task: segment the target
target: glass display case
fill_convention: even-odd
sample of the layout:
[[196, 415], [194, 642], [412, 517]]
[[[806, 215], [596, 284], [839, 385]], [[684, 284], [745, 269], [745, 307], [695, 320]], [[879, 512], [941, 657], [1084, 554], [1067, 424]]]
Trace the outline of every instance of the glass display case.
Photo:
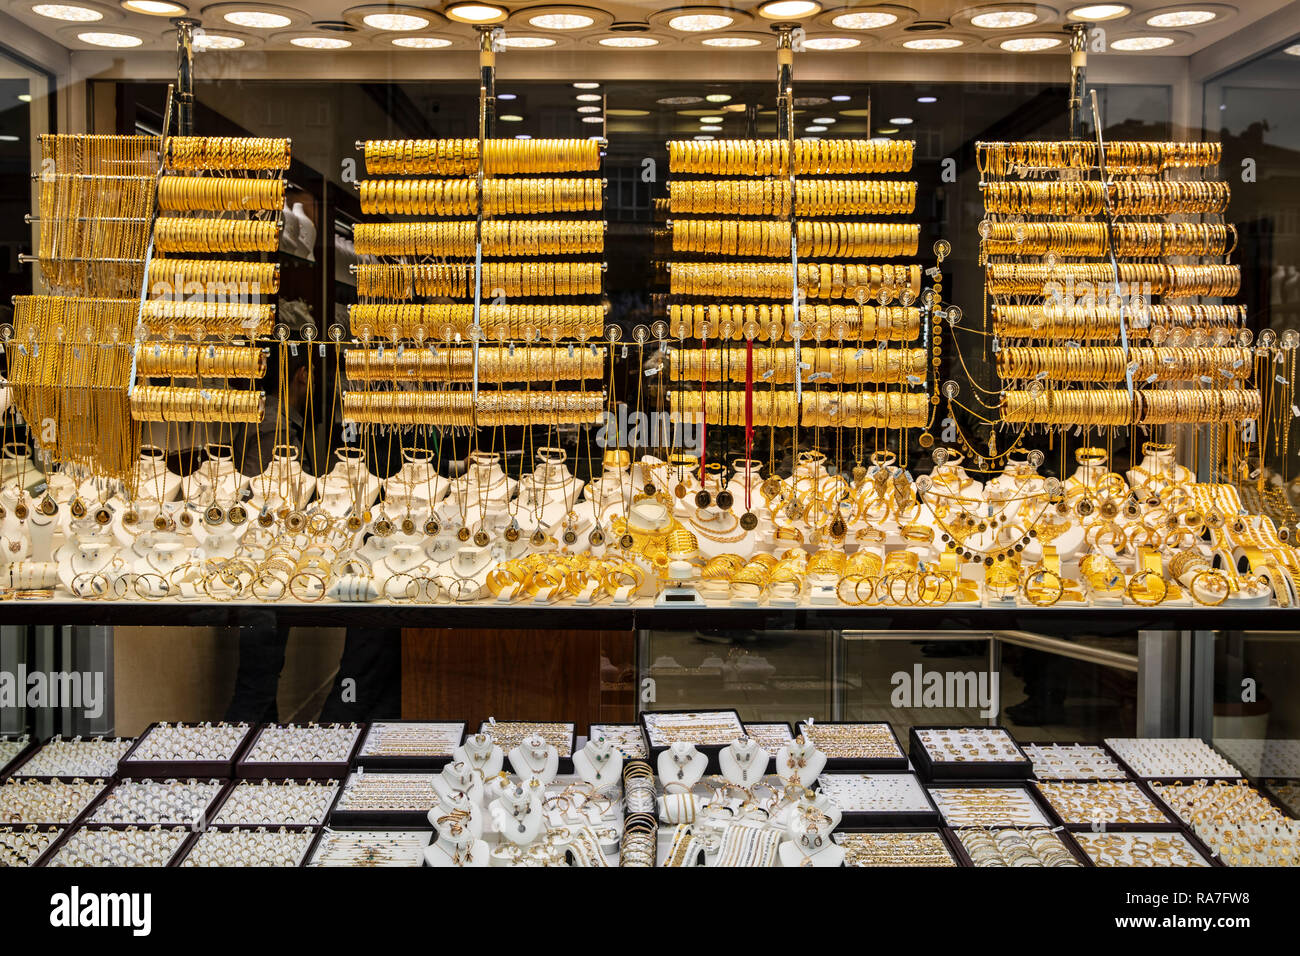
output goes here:
[[914, 866], [1244, 867], [1300, 864], [1300, 702], [1294, 698], [1300, 576], [1295, 386], [1299, 341], [1293, 104], [1300, 85], [1300, 14], [1289, 4], [828, 5], [800, 0], [706, 6], [178, 4], [8, 4], [0, 14], [0, 227], [11, 267], [0, 272], [0, 861], [7, 866]]

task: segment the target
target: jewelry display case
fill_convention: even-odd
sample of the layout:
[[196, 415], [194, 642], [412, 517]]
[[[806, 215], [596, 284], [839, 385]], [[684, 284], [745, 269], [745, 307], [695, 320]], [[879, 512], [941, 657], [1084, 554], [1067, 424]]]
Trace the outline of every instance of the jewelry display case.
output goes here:
[[4, 241], [12, 250], [0, 336], [0, 858], [4, 866], [285, 867], [445, 866], [1224, 867], [1300, 864], [1299, 468], [1295, 460], [1300, 145], [1287, 133], [1300, 80], [1300, 12], [1278, 4], [908, 7], [779, 1], [678, 9], [474, 4], [203, 8], [89, 1], [0, 11]]

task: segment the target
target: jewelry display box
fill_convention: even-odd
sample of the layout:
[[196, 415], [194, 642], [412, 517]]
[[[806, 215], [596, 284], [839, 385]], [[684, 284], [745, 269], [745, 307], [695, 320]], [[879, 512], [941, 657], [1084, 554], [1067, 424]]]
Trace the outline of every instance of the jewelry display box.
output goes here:
[[6, 780], [12, 769], [20, 765], [39, 745], [25, 735], [20, 737], [0, 736], [0, 781]]
[[[295, 724], [265, 724], [258, 727], [235, 766], [235, 776], [242, 779], [333, 778], [341, 779], [346, 777], [361, 741], [363, 725]], [[269, 731], [309, 731], [314, 728], [349, 728], [353, 731], [351, 741], [346, 753], [338, 752], [337, 759], [301, 761], [259, 759], [258, 744]]]
[[144, 755], [148, 753], [151, 737], [166, 727], [199, 729], [200, 725], [195, 723], [169, 724], [156, 722], [151, 724], [119, 762], [119, 772], [123, 777], [140, 778], [199, 778], [214, 777], [229, 778], [235, 776], [235, 766], [249, 745], [256, 724], [245, 725], [242, 736], [230, 751], [219, 759], [183, 759], [177, 760], [145, 759]]
[[[427, 772], [404, 772], [393, 770], [359, 771], [348, 776], [340, 788], [329, 815], [330, 824], [338, 828], [356, 828], [374, 830], [385, 828], [422, 829], [429, 827], [428, 816], [429, 810], [438, 805], [439, 798], [433, 786], [435, 774]], [[399, 786], [397, 792], [411, 798], [403, 802], [395, 797], [385, 806], [363, 808], [353, 807], [351, 798], [354, 793], [364, 793], [368, 782], [382, 785], [389, 782]], [[426, 794], [423, 798], [417, 798], [420, 793]]]
[[[981, 864], [974, 859], [962, 839], [962, 835], [983, 830], [993, 835], [1013, 828], [1018, 834], [1026, 835], [1041, 831], [1058, 841], [1073, 862], [1083, 869], [1094, 865], [1084, 851], [1077, 844], [1070, 833], [1061, 829], [1047, 826], [1033, 826], [1018, 828], [992, 827], [985, 828], [967, 827], [945, 830], [961, 867], [981, 868]], [[1042, 863], [1021, 863], [1020, 866], [1044, 866]], [[1000, 865], [1016, 867], [1016, 862], [1008, 862]], [[990, 866], [997, 864], [983, 864]]]
[[486, 733], [492, 736], [495, 744], [501, 748], [505, 756], [524, 739], [534, 733], [540, 734], [550, 744], [556, 748], [559, 759], [558, 774], [573, 774], [573, 755], [576, 748], [576, 728], [573, 723], [559, 722], [503, 720], [481, 722], [478, 733]]
[[1167, 783], [1190, 780], [1242, 780], [1245, 775], [1224, 755], [1198, 738], [1106, 738], [1103, 744], [1132, 777], [1146, 781], [1158, 781]]
[[780, 749], [788, 745], [795, 737], [792, 726], [788, 723], [780, 722], [761, 722], [753, 723], [745, 722], [744, 727], [745, 734], [758, 742], [771, 758], [775, 758]]
[[[951, 831], [944, 829], [925, 829], [907, 830], [879, 828], [869, 828], [855, 831], [837, 831], [833, 838], [846, 852], [845, 867], [891, 867], [895, 866], [930, 867], [956, 867], [962, 865], [953, 846]], [[873, 835], [882, 838], [879, 842], [872, 840]]]
[[[93, 767], [88, 763], [78, 770], [70, 769], [66, 772], [51, 774], [37, 772], [39, 762], [44, 759], [43, 754], [53, 746], [69, 744], [75, 746], [76, 740], [56, 737], [41, 744], [31, 747], [10, 765], [6, 772], [5, 778], [11, 780], [58, 780], [100, 778], [104, 779], [115, 778], [120, 774], [115, 768], [120, 760], [120, 755], [114, 762], [114, 768], [110, 768], [107, 763]], [[93, 740], [120, 745], [124, 753], [131, 744], [130, 738], [110, 737], [85, 738], [86, 743]]]
[[885, 827], [903, 827], [926, 828], [939, 826], [941, 819], [940, 812], [918, 778], [912, 773], [883, 772], [879, 773], [823, 773], [817, 780], [817, 790], [840, 809], [842, 816], [838, 830], [849, 832]]
[[641, 724], [593, 724], [589, 726], [587, 740], [593, 740], [603, 734], [613, 747], [620, 752], [624, 760], [646, 760], [649, 756], [649, 750]]
[[[948, 725], [913, 726], [909, 731], [909, 756], [913, 767], [920, 778], [926, 781], [1022, 780], [1032, 777], [1032, 763], [1007, 730], [998, 724], [985, 727], [967, 727]], [[925, 745], [918, 731], [926, 731], [956, 735], [969, 731], [983, 733], [999, 731], [1017, 755], [1013, 758], [1002, 760], [936, 760]]]
[[656, 764], [660, 754], [678, 739], [694, 743], [697, 750], [707, 758], [706, 773], [716, 774], [721, 772], [719, 757], [722, 750], [744, 734], [744, 726], [736, 710], [690, 711], [667, 711], [642, 712], [640, 719], [650, 750], [651, 764]]
[[[438, 770], [450, 762], [454, 751], [465, 739], [466, 721], [383, 720], [374, 722], [369, 725], [356, 754], [356, 765], [369, 770], [390, 768]], [[414, 748], [403, 754], [384, 753], [379, 743], [386, 728], [391, 728], [398, 733], [404, 731], [424, 732], [429, 738], [427, 748]]]
[[[892, 725], [886, 722], [815, 721], [811, 727], [801, 720], [798, 724], [798, 732], [807, 738], [811, 736], [818, 750], [827, 756], [827, 772], [905, 771], [909, 769], [908, 758]], [[840, 738], [847, 730], [857, 741], [860, 749], [878, 749], [879, 755], [854, 755], [842, 752], [853, 748], [855, 744], [842, 742]], [[818, 741], [818, 729], [823, 728], [837, 728], [823, 735], [823, 740]]]

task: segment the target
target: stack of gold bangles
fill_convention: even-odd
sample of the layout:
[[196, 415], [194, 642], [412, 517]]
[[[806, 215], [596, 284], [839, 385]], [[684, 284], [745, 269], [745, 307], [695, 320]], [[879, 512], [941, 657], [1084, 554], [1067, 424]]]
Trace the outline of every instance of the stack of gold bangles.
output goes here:
[[216, 170], [287, 170], [290, 164], [290, 140], [275, 138], [170, 136], [165, 139], [166, 148], [165, 165], [170, 170], [201, 171]]
[[261, 422], [265, 411], [265, 397], [262, 392], [225, 389], [190, 388], [165, 386], [137, 385], [130, 393], [131, 416], [138, 421], [205, 422]]
[[[850, 347], [824, 348], [803, 348], [801, 355], [803, 382], [818, 381], [853, 383], [895, 383], [905, 381], [911, 376], [924, 376], [926, 372], [926, 351], [922, 349], [885, 348], [861, 349]], [[700, 381], [702, 364], [706, 381], [744, 382], [747, 374], [746, 353], [739, 349], [684, 349], [674, 353], [670, 371], [673, 381]], [[755, 378], [772, 384], [788, 384], [794, 381], [795, 360], [793, 348], [764, 348], [753, 353], [753, 374]]]
[[[789, 303], [707, 304], [669, 304], [669, 332], [676, 338], [727, 338], [739, 342], [752, 335], [756, 341], [773, 341], [772, 331], [775, 326], [777, 339], [792, 341], [793, 309]], [[913, 306], [877, 306], [810, 303], [800, 308], [801, 339], [812, 339], [819, 328], [824, 330], [823, 338], [869, 341], [913, 341], [919, 336], [920, 310]], [[723, 332], [729, 326], [729, 335]]]
[[259, 210], [279, 212], [284, 204], [284, 179], [278, 178], [219, 177], [171, 175], [160, 178], [158, 185], [158, 201], [160, 209], [171, 212], [182, 212], [191, 210], [210, 211]]
[[[479, 203], [478, 184], [475, 178], [409, 180], [373, 179], [360, 182], [361, 205], [363, 214], [400, 215], [476, 215]], [[596, 211], [601, 209], [603, 182], [593, 177], [578, 178], [488, 179], [483, 182], [482, 211], [487, 215], [501, 215]]]
[[[478, 374], [480, 382], [573, 381], [603, 378], [607, 350], [589, 345], [574, 350], [549, 345], [514, 348], [484, 347], [478, 351]], [[441, 381], [470, 382], [474, 375], [473, 352], [468, 348], [447, 348], [436, 351], [429, 349], [384, 350], [370, 349], [350, 349], [345, 352], [345, 368], [349, 379], [360, 381]]]
[[[981, 171], [1001, 177], [1013, 171], [1031, 169], [1068, 169], [1095, 170], [1098, 164], [1098, 148], [1096, 143], [1085, 140], [1055, 141], [982, 142], [977, 145], [977, 164]], [[1198, 168], [1216, 165], [1222, 161], [1222, 143], [1214, 141], [1162, 142], [1146, 141], [1113, 141], [1105, 144], [1106, 171], [1125, 169], [1146, 174], [1159, 173], [1172, 168]]]
[[[748, 298], [780, 299], [790, 294], [791, 270], [789, 264], [742, 262], [714, 263], [674, 262], [669, 264], [670, 293], [676, 295], [697, 295]], [[797, 265], [798, 287], [811, 299], [857, 299], [861, 302], [877, 297], [883, 287], [899, 293], [907, 289], [913, 298], [919, 297], [921, 271], [919, 265], [872, 265], [848, 263], [801, 263]]]
[[[480, 324], [486, 338], [499, 340], [535, 338], [541, 340], [600, 337], [604, 327], [604, 306], [564, 303], [523, 304], [517, 303], [491, 303], [480, 308]], [[381, 304], [372, 303], [349, 306], [351, 332], [364, 340], [379, 338], [396, 337], [436, 341], [468, 336], [474, 320], [473, 304]]]
[[345, 419], [359, 423], [428, 424], [491, 427], [489, 426], [573, 423], [594, 423], [601, 418], [605, 400], [604, 392], [535, 391], [531, 392], [480, 392], [476, 404], [471, 391], [390, 391], [378, 392], [348, 391], [343, 394], [343, 414]]

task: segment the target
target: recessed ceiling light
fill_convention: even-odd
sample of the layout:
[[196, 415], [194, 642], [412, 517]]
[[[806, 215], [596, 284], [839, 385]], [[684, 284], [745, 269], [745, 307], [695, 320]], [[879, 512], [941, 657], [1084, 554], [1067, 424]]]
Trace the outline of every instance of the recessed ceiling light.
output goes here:
[[703, 44], [711, 47], [724, 48], [745, 48], [760, 45], [762, 41], [756, 38], [738, 37], [711, 37], [701, 40]]
[[507, 48], [518, 49], [536, 49], [554, 46], [556, 42], [555, 38], [534, 36], [507, 36], [500, 39], [499, 44]]
[[576, 82], [572, 84], [573, 89], [586, 90], [598, 89], [600, 85], [599, 83], [591, 82]]
[[821, 37], [807, 39], [803, 41], [804, 48], [821, 51], [829, 51], [846, 49], [858, 46], [862, 42], [858, 38], [842, 37]]
[[246, 45], [244, 39], [235, 36], [216, 34], [204, 31], [195, 33], [193, 40], [194, 49], [199, 52], [237, 49]]
[[887, 128], [878, 128], [877, 133], [883, 135], [890, 135], [898, 133], [900, 131], [896, 128], [885, 127]]
[[77, 35], [79, 40], [91, 45], [114, 48], [129, 48], [143, 45], [143, 40], [138, 37], [126, 34], [111, 32], [82, 32]]
[[152, 16], [176, 16], [185, 14], [187, 10], [184, 6], [164, 0], [123, 0], [122, 7], [130, 11]]
[[1111, 43], [1111, 48], [1123, 51], [1145, 51], [1163, 48], [1171, 45], [1175, 42], [1172, 38], [1156, 36], [1143, 36], [1139, 37], [1132, 37], [1116, 40]]
[[718, 132], [724, 128], [718, 124], [705, 124], [700, 126], [700, 130], [704, 132]]
[[812, 121], [817, 124], [823, 124], [827, 125], [835, 123], [837, 120], [832, 117], [817, 117]]
[[806, 128], [806, 132], [815, 133], [820, 133], [826, 131], [827, 127], [819, 125], [811, 125]]
[[651, 37], [637, 36], [616, 36], [603, 38], [598, 41], [600, 45], [615, 48], [643, 48], [658, 45], [659, 40]]
[[972, 17], [970, 22], [973, 26], [984, 29], [1007, 29], [1025, 26], [1038, 21], [1038, 14], [1031, 11], [1017, 10], [1005, 10], [980, 13]]
[[759, 14], [765, 18], [775, 20], [786, 20], [814, 14], [822, 9], [820, 3], [813, 0], [770, 0], [759, 8]]
[[501, 122], [522, 122], [524, 118], [523, 116], [515, 114], [502, 114], [497, 117]]
[[663, 97], [656, 100], [657, 104], [675, 106], [696, 104], [704, 101], [702, 96], [677, 96]]
[[400, 47], [414, 49], [429, 49], [442, 48], [452, 45], [452, 41], [448, 39], [439, 37], [398, 37], [391, 40], [393, 45]]
[[712, 141], [716, 138], [711, 135], [696, 135], [692, 138], [697, 141]]
[[516, 99], [518, 95], [511, 93], [499, 93], [495, 95], [498, 100], [507, 101], [512, 101]]
[[390, 31], [411, 31], [421, 29], [429, 25], [430, 19], [412, 14], [396, 13], [372, 13], [363, 17], [363, 21], [366, 25], [379, 30]]
[[32, 96], [28, 93], [17, 94], [17, 98], [20, 102], [29, 103], [32, 101]]
[[1035, 52], [1053, 48], [1059, 46], [1062, 42], [1059, 38], [1043, 37], [1029, 37], [1025, 38], [1015, 38], [1003, 40], [999, 45], [1001, 49], [1011, 52]]
[[963, 45], [963, 41], [955, 38], [931, 37], [927, 38], [920, 38], [904, 41], [903, 46], [909, 49], [928, 51], [952, 49]]
[[103, 14], [99, 11], [89, 8], [72, 5], [58, 4], [37, 4], [31, 8], [33, 13], [46, 18], [71, 22], [93, 22], [103, 19]]
[[706, 95], [705, 100], [712, 103], [725, 103], [731, 100], [732, 96], [728, 94], [715, 93]]
[[707, 116], [701, 116], [698, 120], [702, 123], [719, 123], [723, 121], [723, 116], [718, 116], [711, 115]]
[[333, 50], [342, 49], [352, 46], [351, 41], [336, 37], [307, 36], [291, 38], [290, 44], [303, 48], [315, 50]]
[[878, 29], [897, 22], [898, 18], [895, 14], [882, 12], [843, 13], [833, 18], [832, 25], [842, 29], [859, 30]]
[[1156, 14], [1147, 19], [1147, 25], [1159, 28], [1173, 28], [1199, 25], [1216, 19], [1217, 13], [1213, 11], [1189, 9]]
[[1283, 53], [1294, 56], [1300, 56], [1300, 43], [1284, 48]]
[[580, 102], [598, 102], [603, 99], [602, 95], [594, 93], [582, 93], [576, 95], [575, 99]]
[[19, 137], [15, 135], [9, 134], [0, 135], [0, 142], [19, 142]]
[[852, 97], [846, 94], [836, 94], [831, 97], [831, 100], [835, 102], [845, 102], [850, 101]]
[[528, 140], [532, 138], [530, 134], [516, 134], [514, 139], [521, 140]]
[[591, 124], [604, 123], [604, 118], [600, 116], [585, 116], [581, 118], [583, 123]]
[[1125, 16], [1133, 9], [1128, 4], [1091, 4], [1071, 9], [1067, 14], [1070, 19], [1089, 22], [1097, 22], [1110, 20]]
[[507, 16], [507, 11], [499, 7], [481, 3], [457, 3], [446, 9], [446, 15], [453, 20], [474, 24], [498, 22]]
[[259, 29], [276, 29], [288, 26], [292, 23], [292, 19], [284, 15], [262, 11], [248, 10], [235, 10], [224, 14], [223, 19], [227, 22], [235, 25]]
[[537, 28], [555, 30], [574, 30], [586, 28], [596, 23], [594, 18], [583, 14], [565, 13], [550, 13], [533, 16], [528, 20], [529, 24]]
[[932, 104], [937, 102], [937, 97], [931, 96], [921, 96], [916, 98], [916, 102], [920, 104]]
[[584, 105], [576, 108], [576, 112], [580, 114], [593, 113], [597, 113], [601, 111], [601, 107], [594, 105]]
[[894, 117], [889, 119], [889, 123], [895, 126], [903, 126], [913, 124], [913, 119], [909, 117]]
[[721, 29], [731, 25], [734, 21], [733, 17], [721, 14], [695, 14], [691, 15], [682, 15], [671, 18], [668, 22], [670, 28], [683, 32], [701, 32]]

